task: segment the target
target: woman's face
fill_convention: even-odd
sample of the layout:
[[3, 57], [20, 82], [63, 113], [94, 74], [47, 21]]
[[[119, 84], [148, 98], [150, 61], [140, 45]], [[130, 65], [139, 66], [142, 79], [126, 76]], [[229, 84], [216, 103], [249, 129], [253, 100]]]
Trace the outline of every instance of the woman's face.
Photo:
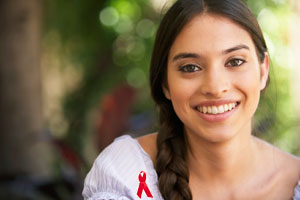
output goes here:
[[177, 37], [172, 46], [169, 53], [167, 71], [167, 86], [163, 86], [165, 96], [171, 101], [176, 113], [183, 123], [187, 134], [195, 134], [203, 139], [213, 142], [219, 142], [227, 140], [240, 133], [251, 134], [251, 120], [258, 105], [261, 90], [265, 87], [268, 74], [268, 55], [263, 63], [260, 63], [257, 56], [255, 46], [248, 32], [229, 19], [214, 15], [204, 14], [195, 17], [186, 25]]

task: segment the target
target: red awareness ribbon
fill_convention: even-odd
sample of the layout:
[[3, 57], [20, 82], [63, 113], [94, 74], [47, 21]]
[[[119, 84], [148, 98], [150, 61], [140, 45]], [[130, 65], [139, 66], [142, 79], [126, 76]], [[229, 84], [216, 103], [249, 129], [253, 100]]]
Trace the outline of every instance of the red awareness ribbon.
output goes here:
[[146, 173], [143, 171], [141, 171], [138, 178], [139, 178], [139, 183], [140, 181], [139, 187], [137, 193], [138, 197], [141, 198], [143, 190], [144, 190], [147, 196], [147, 197], [152, 198], [153, 198], [153, 197], [146, 183]]

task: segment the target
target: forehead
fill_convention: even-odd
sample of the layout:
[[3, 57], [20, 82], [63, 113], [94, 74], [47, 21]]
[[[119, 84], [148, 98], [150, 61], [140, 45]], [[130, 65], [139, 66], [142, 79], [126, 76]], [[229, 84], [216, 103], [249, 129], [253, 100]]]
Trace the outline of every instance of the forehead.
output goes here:
[[191, 21], [187, 23], [179, 34], [176, 38], [171, 48], [169, 56], [171, 56], [180, 52], [208, 53], [214, 53], [219, 52], [237, 45], [244, 44], [250, 47], [250, 49], [255, 51], [255, 47], [253, 42], [249, 33], [239, 25], [231, 20], [227, 18], [221, 16], [209, 14], [202, 14], [194, 17]]

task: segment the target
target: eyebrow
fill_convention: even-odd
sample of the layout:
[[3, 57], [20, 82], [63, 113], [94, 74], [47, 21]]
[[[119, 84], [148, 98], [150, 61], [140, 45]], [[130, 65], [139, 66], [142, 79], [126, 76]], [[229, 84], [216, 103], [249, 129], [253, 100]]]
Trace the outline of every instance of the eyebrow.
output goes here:
[[[202, 57], [198, 54], [194, 53], [181, 53], [177, 54], [177, 55], [173, 57], [173, 62], [177, 61], [176, 60], [188, 58], [198, 58]], [[245, 49], [250, 50], [250, 49], [247, 45], [241, 44], [239, 45], [238, 45], [228, 49], [222, 51], [222, 54], [227, 54], [232, 52], [235, 51], [242, 49]]]
[[195, 53], [180, 53], [178, 54], [175, 56], [174, 55], [173, 62], [180, 59], [189, 58], [198, 58], [201, 56]]
[[238, 45], [234, 47], [227, 49], [223, 51], [222, 50], [222, 54], [227, 54], [232, 52], [235, 51], [242, 49], [245, 49], [250, 50], [250, 49], [247, 45], [241, 44], [239, 45]]

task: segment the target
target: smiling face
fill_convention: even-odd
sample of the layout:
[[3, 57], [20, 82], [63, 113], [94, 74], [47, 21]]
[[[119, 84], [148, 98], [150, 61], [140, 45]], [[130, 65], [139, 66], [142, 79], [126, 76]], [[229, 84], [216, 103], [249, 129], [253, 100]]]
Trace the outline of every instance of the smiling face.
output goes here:
[[213, 142], [220, 142], [229, 139], [238, 134], [251, 134], [251, 120], [258, 105], [261, 90], [265, 87], [268, 75], [268, 54], [263, 63], [259, 62], [255, 46], [248, 32], [229, 19], [219, 16], [207, 14], [203, 14], [195, 17], [186, 25], [177, 37], [172, 45], [169, 53], [167, 71], [167, 86], [163, 86], [163, 90], [166, 97], [171, 101], [175, 111], [178, 116], [183, 123], [187, 134], [194, 134], [205, 140]]

